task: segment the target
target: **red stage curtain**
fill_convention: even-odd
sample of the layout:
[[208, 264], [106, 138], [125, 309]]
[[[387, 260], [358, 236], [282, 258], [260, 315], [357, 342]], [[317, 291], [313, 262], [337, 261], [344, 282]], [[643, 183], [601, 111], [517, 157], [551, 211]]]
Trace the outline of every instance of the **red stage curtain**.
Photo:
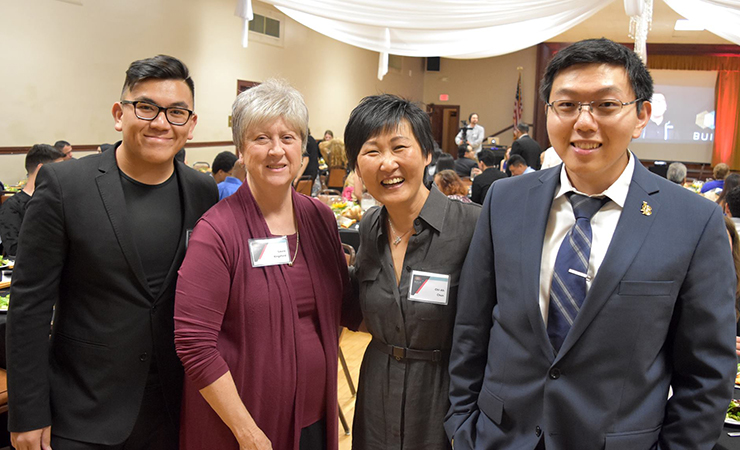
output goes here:
[[716, 89], [716, 110], [714, 144], [712, 159], [712, 166], [722, 162], [726, 163], [734, 170], [740, 169], [740, 117], [738, 113], [740, 105], [740, 71], [720, 70], [718, 74]]

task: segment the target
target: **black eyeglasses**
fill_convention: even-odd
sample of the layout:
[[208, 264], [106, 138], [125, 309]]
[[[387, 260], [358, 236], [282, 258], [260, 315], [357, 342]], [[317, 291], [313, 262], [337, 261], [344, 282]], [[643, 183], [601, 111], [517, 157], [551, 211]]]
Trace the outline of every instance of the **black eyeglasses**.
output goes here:
[[192, 115], [194, 111], [180, 107], [161, 107], [155, 104], [144, 101], [131, 101], [123, 100], [119, 103], [133, 105], [135, 114], [141, 120], [153, 121], [163, 111], [168, 122], [175, 126], [181, 126], [186, 124]]
[[566, 119], [573, 118], [579, 115], [583, 107], [587, 106], [589, 111], [594, 117], [603, 118], [612, 116], [618, 113], [626, 106], [634, 104], [642, 99], [638, 98], [630, 102], [625, 103], [615, 99], [603, 99], [586, 102], [580, 102], [569, 100], [558, 100], [546, 104], [559, 116]]

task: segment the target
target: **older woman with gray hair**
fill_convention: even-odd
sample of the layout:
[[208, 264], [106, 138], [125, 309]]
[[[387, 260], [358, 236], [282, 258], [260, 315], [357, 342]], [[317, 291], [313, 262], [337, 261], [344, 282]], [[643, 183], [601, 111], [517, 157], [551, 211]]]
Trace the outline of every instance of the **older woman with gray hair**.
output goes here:
[[686, 179], [687, 173], [687, 167], [683, 164], [679, 162], [675, 162], [670, 164], [667, 170], [666, 178], [671, 181], [679, 185], [683, 185]]
[[239, 95], [233, 106], [233, 139], [248, 173], [247, 180], [235, 194], [221, 201], [201, 218], [190, 237], [186, 256], [179, 273], [175, 310], [175, 347], [185, 369], [180, 441], [180, 449], [337, 449], [337, 343], [342, 303], [349, 291], [349, 279], [334, 216], [328, 207], [293, 190], [291, 183], [298, 172], [306, 143], [308, 111], [300, 93], [283, 81], [270, 80]]

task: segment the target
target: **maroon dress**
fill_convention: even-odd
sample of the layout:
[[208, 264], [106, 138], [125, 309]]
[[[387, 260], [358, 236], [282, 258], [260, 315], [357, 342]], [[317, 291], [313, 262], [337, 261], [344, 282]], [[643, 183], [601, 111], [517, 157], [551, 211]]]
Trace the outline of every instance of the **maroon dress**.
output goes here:
[[[269, 230], [248, 186], [245, 182], [235, 194], [221, 201], [202, 217], [189, 240], [187, 254], [179, 272], [175, 310], [175, 344], [186, 373], [183, 392], [180, 439], [180, 448], [185, 450], [238, 449], [238, 444], [232, 433], [198, 392], [230, 371], [243, 403], [275, 449], [298, 449], [301, 428], [311, 424], [318, 415], [326, 421], [328, 449], [336, 449], [338, 444], [337, 415], [337, 334], [343, 302], [350, 299], [349, 279], [334, 217], [329, 208], [314, 199], [292, 192], [300, 239], [299, 257], [305, 265], [252, 268], [249, 255], [248, 239], [270, 237]], [[325, 365], [322, 395], [319, 399], [310, 397], [317, 385], [308, 378], [317, 370], [304, 364], [306, 347], [314, 356], [322, 353]], [[359, 322], [357, 307], [344, 308], [346, 322], [354, 326]], [[308, 306], [308, 296], [314, 300], [315, 312]]]

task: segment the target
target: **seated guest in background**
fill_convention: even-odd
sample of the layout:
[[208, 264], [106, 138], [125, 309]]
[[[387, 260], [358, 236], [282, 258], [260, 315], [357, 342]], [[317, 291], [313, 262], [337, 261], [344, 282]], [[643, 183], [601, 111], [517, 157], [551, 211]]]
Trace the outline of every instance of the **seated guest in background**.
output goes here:
[[109, 150], [114, 149], [119, 145], [118, 143], [114, 144], [103, 143], [98, 146], [96, 150], [97, 153], [101, 153]]
[[478, 154], [478, 164], [481, 171], [473, 180], [471, 191], [471, 200], [475, 203], [482, 204], [489, 189], [492, 183], [499, 179], [506, 178], [506, 174], [494, 166], [496, 159], [495, 155], [492, 150], [484, 149]]
[[461, 278], [450, 365], [452, 405], [445, 426], [456, 450], [485, 449], [510, 450], [674, 449], [711, 450], [720, 435], [736, 372], [735, 338], [735, 296], [737, 282], [721, 210], [717, 206], [647, 170], [628, 148], [632, 139], [639, 137], [650, 117], [653, 82], [639, 56], [625, 46], [603, 38], [581, 41], [562, 49], [549, 62], [540, 85], [541, 99], [547, 104], [546, 119], [550, 141], [565, 163], [561, 168], [493, 183], [473, 238]]
[[719, 188], [719, 189], [723, 189], [724, 185], [724, 180], [728, 175], [730, 173], [730, 169], [728, 165], [724, 163], [718, 163], [713, 169], [713, 180], [705, 182], [700, 190], [701, 194], [711, 190]]
[[520, 122], [514, 130], [514, 135], [515, 139], [511, 147], [511, 155], [519, 155], [524, 158], [528, 166], [534, 169], [538, 169], [540, 166], [540, 154], [542, 150], [539, 144], [529, 136], [529, 125]]
[[211, 169], [213, 177], [217, 184], [219, 193], [219, 201], [235, 193], [242, 184], [244, 178], [235, 176], [235, 171], [239, 171], [237, 162], [238, 158], [233, 152], [227, 151], [218, 153], [214, 160]]
[[442, 193], [451, 199], [460, 201], [464, 203], [469, 203], [472, 201], [467, 197], [468, 193], [468, 188], [463, 183], [457, 173], [451, 170], [444, 170], [436, 174], [434, 180], [436, 185]]
[[684, 184], [686, 180], [687, 170], [686, 166], [682, 163], [678, 162], [673, 162], [668, 166], [666, 177], [668, 180], [680, 185]]
[[459, 152], [457, 161], [455, 163], [455, 170], [460, 177], [463, 178], [470, 179], [472, 169], [477, 167], [477, 162], [475, 159], [475, 153], [471, 145], [459, 146]]
[[[123, 134], [118, 148], [67, 163], [44, 165], [38, 172], [34, 195], [28, 206], [21, 231], [11, 289], [12, 303], [8, 314], [6, 335], [9, 406], [8, 426], [15, 449], [23, 449], [86, 450], [116, 449], [177, 450], [183, 370], [174, 349], [173, 318], [176, 274], [185, 253], [185, 242], [198, 218], [219, 199], [213, 179], [173, 159], [192, 134], [198, 117], [194, 114], [194, 86], [186, 65], [171, 56], [160, 55], [130, 64], [119, 100], [112, 107], [115, 129]], [[55, 310], [54, 326], [49, 337], [49, 325]], [[148, 139], [152, 134], [165, 139]]]
[[725, 177], [722, 191], [717, 198], [716, 202], [724, 211], [725, 205], [725, 199], [727, 194], [732, 191], [735, 187], [740, 186], [740, 174], [736, 173], [731, 173]]
[[35, 144], [28, 152], [25, 159], [25, 167], [28, 175], [26, 184], [22, 190], [5, 201], [0, 208], [0, 240], [3, 244], [5, 256], [15, 256], [17, 252], [18, 235], [23, 221], [27, 204], [34, 192], [36, 175], [39, 169], [45, 164], [64, 160], [64, 155], [54, 147], [44, 144]]
[[518, 155], [511, 155], [508, 161], [507, 167], [510, 171], [512, 176], [518, 176], [524, 174], [535, 172], [533, 168], [528, 166], [525, 160], [522, 156]]
[[447, 153], [441, 153], [437, 161], [436, 168], [436, 172], [447, 170], [455, 170], [455, 159], [451, 154]]
[[320, 151], [329, 169], [336, 168], [347, 168], [347, 157], [344, 143], [339, 139], [333, 139], [331, 140], [322, 142], [319, 146]]
[[434, 187], [429, 191], [423, 186], [424, 168], [428, 165], [434, 147], [429, 117], [422, 109], [406, 100], [390, 95], [368, 96], [352, 111], [344, 133], [350, 164], [363, 181], [369, 193], [385, 206], [368, 210], [360, 223], [360, 244], [354, 271], [359, 287], [359, 299], [366, 326], [372, 337], [362, 362], [353, 427], [353, 448], [368, 450], [404, 449], [409, 450], [444, 450], [450, 448], [441, 425], [448, 406], [448, 363], [452, 326], [456, 310], [457, 280], [480, 210], [479, 206], [451, 200]]
[[726, 215], [731, 218], [737, 229], [738, 233], [740, 233], [740, 185], [727, 192], [724, 203], [723, 209]]
[[332, 140], [333, 138], [334, 140], [334, 135], [332, 130], [326, 130], [324, 134], [323, 138], [321, 142], [327, 142]]
[[[240, 189], [206, 213], [193, 231], [185, 259], [179, 273], [175, 311], [175, 344], [187, 376], [184, 384], [180, 450], [227, 449], [263, 449], [336, 450], [338, 445], [337, 396], [338, 329], [344, 294], [350, 292], [349, 278], [333, 212], [317, 200], [297, 193], [291, 185], [300, 167], [308, 125], [308, 110], [300, 93], [283, 81], [271, 79], [240, 94], [233, 104], [233, 139], [249, 175]], [[359, 325], [359, 314], [353, 325]]]
[[69, 142], [62, 140], [58, 140], [60, 141], [55, 142], [54, 147], [64, 155], [64, 160], [72, 159], [72, 154], [73, 148]]
[[477, 113], [471, 113], [469, 116], [469, 124], [461, 129], [455, 137], [455, 144], [459, 147], [465, 145], [470, 145], [473, 149], [473, 155], [476, 155], [482, 149], [482, 143], [485, 138], [485, 128], [478, 124], [479, 118]]
[[730, 245], [732, 251], [733, 261], [733, 267], [735, 271], [735, 277], [737, 281], [735, 296], [736, 296], [735, 305], [736, 335], [736, 354], [740, 357], [740, 234], [737, 227], [738, 223], [725, 216], [724, 218], [727, 232], [729, 237]]

